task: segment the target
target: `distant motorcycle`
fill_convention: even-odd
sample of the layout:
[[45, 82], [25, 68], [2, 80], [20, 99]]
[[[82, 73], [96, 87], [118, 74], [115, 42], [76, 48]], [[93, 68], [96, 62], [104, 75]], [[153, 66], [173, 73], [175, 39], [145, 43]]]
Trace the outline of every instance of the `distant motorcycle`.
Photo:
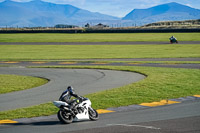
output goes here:
[[65, 124], [69, 124], [73, 122], [73, 121], [90, 120], [94, 120], [94, 121], [99, 119], [99, 116], [97, 111], [91, 107], [91, 102], [88, 98], [82, 97], [80, 98], [82, 99], [74, 99], [71, 105], [68, 104], [68, 103], [61, 101], [54, 101], [53, 104], [60, 109], [57, 114], [58, 119], [63, 123]]
[[176, 43], [178, 43], [178, 40], [173, 36], [169, 38], [171, 44]]

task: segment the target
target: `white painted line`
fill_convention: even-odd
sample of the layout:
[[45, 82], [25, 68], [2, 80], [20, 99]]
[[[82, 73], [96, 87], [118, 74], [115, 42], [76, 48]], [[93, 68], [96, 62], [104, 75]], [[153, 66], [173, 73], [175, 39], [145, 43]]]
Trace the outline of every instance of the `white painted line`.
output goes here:
[[121, 124], [107, 124], [107, 126], [119, 126], [132, 127], [138, 127], [150, 129], [155, 129], [158, 130], [162, 128], [159, 128], [151, 126], [135, 125]]

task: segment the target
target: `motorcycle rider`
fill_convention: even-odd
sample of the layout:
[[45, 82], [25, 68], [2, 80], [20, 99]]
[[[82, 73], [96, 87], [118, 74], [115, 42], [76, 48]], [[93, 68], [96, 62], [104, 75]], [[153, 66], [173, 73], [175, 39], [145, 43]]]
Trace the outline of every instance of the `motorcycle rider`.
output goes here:
[[178, 43], [177, 39], [173, 36], [172, 35], [169, 39], [171, 44], [172, 43], [174, 42]]
[[172, 37], [171, 35], [170, 40], [174, 40], [173, 39], [177, 40], [173, 35]]
[[72, 86], [68, 86], [66, 91], [63, 92], [59, 99], [61, 101], [63, 101], [69, 104], [71, 109], [75, 106], [74, 103], [78, 101], [74, 99], [75, 100], [71, 100], [71, 98], [72, 96], [81, 100], [81, 97], [77, 95], [74, 91], [73, 87]]
[[[57, 108], [58, 106], [59, 110], [57, 114], [58, 119], [63, 123], [68, 124], [72, 123], [73, 121], [88, 120], [98, 120], [99, 116], [97, 111], [91, 107], [91, 101], [87, 98], [81, 97], [83, 96], [78, 96], [74, 91], [72, 86], [68, 86], [66, 90], [61, 95], [59, 99], [59, 101], [54, 101], [53, 103]], [[71, 101], [71, 97], [75, 97], [75, 99], [72, 99]]]

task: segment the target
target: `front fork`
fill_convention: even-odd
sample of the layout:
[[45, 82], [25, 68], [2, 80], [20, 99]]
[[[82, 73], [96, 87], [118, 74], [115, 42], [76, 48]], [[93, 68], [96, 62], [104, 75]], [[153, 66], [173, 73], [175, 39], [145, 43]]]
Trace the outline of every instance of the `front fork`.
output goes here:
[[96, 114], [96, 113], [92, 107], [88, 107], [88, 109], [91, 114], [92, 115]]

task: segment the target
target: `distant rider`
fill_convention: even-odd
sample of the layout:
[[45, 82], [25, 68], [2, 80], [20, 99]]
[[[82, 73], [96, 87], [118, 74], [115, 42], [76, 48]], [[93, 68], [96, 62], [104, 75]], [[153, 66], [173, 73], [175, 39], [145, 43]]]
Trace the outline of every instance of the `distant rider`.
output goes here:
[[178, 43], [177, 39], [173, 36], [172, 36], [168, 39], [170, 39], [170, 43]]
[[172, 37], [171, 35], [170, 40], [174, 40], [173, 39], [177, 40], [173, 35]]

